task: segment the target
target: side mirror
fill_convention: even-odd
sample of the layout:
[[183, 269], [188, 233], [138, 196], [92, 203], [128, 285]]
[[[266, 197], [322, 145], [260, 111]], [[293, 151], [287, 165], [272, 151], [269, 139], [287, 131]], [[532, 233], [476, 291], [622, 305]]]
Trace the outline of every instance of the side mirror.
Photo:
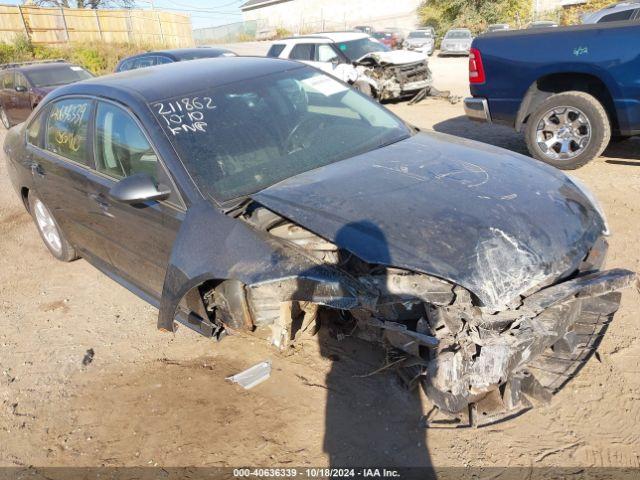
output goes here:
[[170, 189], [161, 185], [157, 185], [153, 178], [145, 173], [140, 173], [124, 178], [114, 185], [109, 191], [109, 195], [112, 199], [123, 203], [132, 204], [138, 204], [150, 201], [157, 201], [166, 200], [170, 195]]
[[334, 68], [336, 68], [340, 63], [340, 59], [337, 57], [336, 57], [332, 59], [331, 62]]
[[26, 92], [28, 88], [22, 85], [16, 85], [15, 88], [16, 91], [19, 92]]

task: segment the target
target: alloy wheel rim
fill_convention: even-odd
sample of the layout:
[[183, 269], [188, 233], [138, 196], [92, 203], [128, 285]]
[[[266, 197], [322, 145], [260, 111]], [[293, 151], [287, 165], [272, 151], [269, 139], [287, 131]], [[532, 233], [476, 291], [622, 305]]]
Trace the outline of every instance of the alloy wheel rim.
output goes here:
[[46, 206], [38, 199], [35, 202], [34, 208], [37, 225], [42, 234], [44, 239], [47, 244], [55, 253], [60, 254], [62, 250], [62, 244], [60, 234], [54, 220]]
[[9, 127], [9, 121], [6, 113], [4, 109], [2, 108], [0, 108], [0, 119], [5, 127], [6, 128], [8, 129]]
[[538, 124], [536, 134], [536, 142], [545, 156], [555, 160], [570, 160], [581, 154], [591, 142], [592, 134], [591, 124], [585, 113], [576, 107], [560, 106], [549, 110], [542, 117]]

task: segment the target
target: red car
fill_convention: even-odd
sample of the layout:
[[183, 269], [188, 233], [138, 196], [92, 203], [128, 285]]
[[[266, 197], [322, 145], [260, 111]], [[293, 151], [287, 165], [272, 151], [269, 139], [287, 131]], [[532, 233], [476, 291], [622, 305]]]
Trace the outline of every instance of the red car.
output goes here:
[[394, 49], [398, 47], [398, 42], [396, 36], [391, 32], [376, 31], [371, 34], [371, 36], [389, 48]]
[[0, 120], [4, 127], [8, 129], [12, 126], [26, 120], [35, 106], [51, 91], [59, 86], [90, 78], [94, 76], [81, 67], [62, 61], [41, 61], [37, 62], [14, 63], [0, 65]]

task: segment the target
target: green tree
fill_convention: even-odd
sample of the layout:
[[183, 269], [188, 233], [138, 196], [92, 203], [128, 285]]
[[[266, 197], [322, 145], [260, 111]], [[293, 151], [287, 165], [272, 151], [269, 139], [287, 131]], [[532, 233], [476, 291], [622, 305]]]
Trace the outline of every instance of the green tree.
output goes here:
[[494, 23], [508, 23], [513, 27], [518, 27], [529, 21], [532, 10], [532, 2], [528, 0], [426, 0], [419, 9], [419, 16], [423, 25], [433, 26], [440, 36], [450, 28], [455, 27], [464, 27], [469, 28], [476, 34], [485, 31], [487, 26]]

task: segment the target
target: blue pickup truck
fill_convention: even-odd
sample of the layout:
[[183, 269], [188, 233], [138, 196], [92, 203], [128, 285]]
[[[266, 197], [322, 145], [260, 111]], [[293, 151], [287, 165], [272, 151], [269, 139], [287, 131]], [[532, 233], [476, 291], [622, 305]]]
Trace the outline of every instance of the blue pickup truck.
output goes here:
[[473, 42], [469, 62], [470, 85], [472, 97], [464, 100], [467, 117], [476, 120], [507, 124], [524, 133], [529, 151], [533, 157], [562, 169], [577, 169], [601, 154], [611, 140], [621, 139], [640, 134], [640, 24], [632, 22], [616, 22], [606, 24], [584, 25], [559, 28], [496, 32], [477, 37]]

